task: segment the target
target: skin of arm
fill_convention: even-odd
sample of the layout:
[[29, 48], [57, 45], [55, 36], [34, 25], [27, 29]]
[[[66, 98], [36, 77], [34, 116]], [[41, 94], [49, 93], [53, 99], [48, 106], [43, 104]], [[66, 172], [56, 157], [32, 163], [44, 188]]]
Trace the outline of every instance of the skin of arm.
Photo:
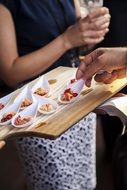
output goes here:
[[[14, 24], [13, 19], [9, 10], [2, 5], [0, 5], [0, 69], [0, 75], [2, 80], [9, 86], [14, 87], [19, 83], [26, 80], [34, 77], [46, 70], [50, 66], [64, 54], [68, 50], [72, 48], [87, 44], [94, 44], [98, 43], [103, 40], [105, 34], [106, 34], [109, 23], [109, 17], [108, 9], [104, 8], [94, 12], [92, 12], [90, 16], [79, 20], [75, 25], [69, 27], [66, 31], [51, 42], [45, 46], [38, 50], [24, 56], [19, 57], [17, 47], [15, 28]], [[99, 24], [98, 21], [94, 21], [94, 25], [93, 27], [92, 19], [96, 20], [99, 16], [103, 16], [104, 20]], [[106, 22], [108, 25], [104, 26]], [[95, 25], [95, 32], [93, 29]], [[77, 15], [78, 13], [78, 7], [77, 10]], [[50, 51], [50, 56], [48, 55]], [[90, 36], [87, 35], [90, 34]]]
[[[62, 55], [67, 51], [64, 40], [63, 40], [62, 36], [60, 36], [43, 48], [40, 49], [27, 55], [20, 57], [19, 58], [16, 43], [16, 38], [14, 25], [13, 20], [10, 13], [5, 7], [1, 5], [0, 8], [0, 62], [1, 72], [0, 70], [1, 77], [8, 85], [13, 86], [22, 81], [33, 77], [41, 73], [45, 70], [51, 65]], [[50, 56], [49, 56], [47, 52], [50, 52]]]
[[[127, 60], [127, 48], [99, 48], [97, 49], [85, 57], [85, 58], [80, 65], [77, 71], [76, 75], [77, 79], [82, 78], [84, 79], [87, 86], [90, 86], [91, 84], [92, 77], [95, 76], [95, 80], [99, 82], [107, 83], [111, 83], [112, 82], [116, 79], [119, 78], [124, 77], [126, 76]], [[102, 71], [106, 71], [100, 74], [96, 74], [100, 71]]]

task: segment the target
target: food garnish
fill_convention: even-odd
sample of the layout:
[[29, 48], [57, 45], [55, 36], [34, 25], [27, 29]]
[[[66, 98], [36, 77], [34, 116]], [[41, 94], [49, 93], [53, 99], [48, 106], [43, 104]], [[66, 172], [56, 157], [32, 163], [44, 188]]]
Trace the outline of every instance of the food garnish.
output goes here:
[[26, 107], [27, 107], [32, 104], [32, 101], [30, 99], [26, 98], [25, 98], [21, 104], [21, 108]]
[[39, 87], [41, 88], [37, 88], [34, 93], [35, 94], [42, 96], [46, 95], [47, 93], [47, 91], [43, 88]]
[[78, 96], [78, 93], [74, 92], [73, 92], [71, 88], [67, 89], [66, 89], [61, 97], [61, 100], [64, 101], [69, 101]]
[[39, 109], [42, 111], [44, 111], [49, 112], [53, 110], [53, 105], [51, 104], [46, 104], [42, 105]]
[[11, 119], [12, 119], [12, 117], [17, 113], [15, 112], [7, 112], [9, 113], [5, 113], [2, 118], [1, 121], [2, 123], [7, 121]]
[[49, 82], [48, 83], [51, 85], [56, 83], [58, 81], [55, 79], [51, 79], [47, 81]]
[[74, 79], [71, 79], [70, 82], [70, 84], [72, 84], [76, 82], [78, 80]]
[[4, 104], [0, 103], [0, 110], [4, 108], [6, 106]]
[[25, 124], [31, 120], [32, 118], [32, 116], [24, 116], [24, 117], [19, 115], [15, 120], [14, 124], [17, 125], [21, 125]]

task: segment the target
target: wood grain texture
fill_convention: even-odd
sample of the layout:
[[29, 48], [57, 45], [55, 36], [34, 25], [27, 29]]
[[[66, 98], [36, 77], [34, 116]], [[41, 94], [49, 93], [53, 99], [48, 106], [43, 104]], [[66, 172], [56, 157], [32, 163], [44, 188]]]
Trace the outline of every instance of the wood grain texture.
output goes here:
[[[49, 116], [38, 116], [34, 124], [27, 128], [18, 129], [11, 126], [7, 127], [1, 127], [0, 130], [0, 138], [3, 139], [15, 137], [20, 136], [37, 136], [51, 139], [55, 139], [76, 123], [82, 118], [90, 112], [92, 111], [98, 106], [111, 97], [121, 89], [127, 84], [127, 80], [125, 77], [124, 79], [120, 79], [115, 81], [111, 84], [110, 85], [106, 85], [99, 83], [97, 83], [93, 81], [92, 86], [90, 90], [88, 88], [84, 87], [82, 94], [77, 101], [71, 104], [65, 105], [60, 105], [58, 111], [55, 113]], [[77, 69], [65, 67], [57, 67], [59, 68], [53, 70], [46, 74], [48, 80], [54, 81], [56, 81], [50, 84], [51, 89], [50, 94], [50, 98], [54, 99], [57, 101], [58, 94], [59, 92], [68, 81], [69, 79], [73, 77]], [[19, 93], [21, 89], [19, 89], [14, 93], [14, 97]], [[37, 79], [33, 81], [28, 85], [32, 86]]]

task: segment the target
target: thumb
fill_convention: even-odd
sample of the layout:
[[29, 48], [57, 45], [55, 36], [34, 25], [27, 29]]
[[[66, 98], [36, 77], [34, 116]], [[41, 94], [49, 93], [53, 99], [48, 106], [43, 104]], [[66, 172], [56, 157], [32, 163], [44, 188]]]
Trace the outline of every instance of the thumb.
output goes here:
[[84, 60], [83, 60], [79, 66], [79, 67], [76, 74], [76, 78], [78, 79], [83, 78], [85, 80], [86, 80], [90, 78], [97, 72], [100, 70], [101, 70], [101, 60], [100, 58], [101, 56], [104, 52], [104, 48], [99, 48], [95, 50], [89, 54], [85, 56]]

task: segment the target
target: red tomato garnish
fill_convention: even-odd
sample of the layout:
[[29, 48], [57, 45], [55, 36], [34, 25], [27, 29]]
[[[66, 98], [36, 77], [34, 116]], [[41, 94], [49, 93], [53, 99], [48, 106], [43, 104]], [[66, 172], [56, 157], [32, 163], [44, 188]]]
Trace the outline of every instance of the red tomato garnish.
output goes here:
[[77, 93], [73, 93], [73, 97], [75, 97], [79, 95]]
[[17, 113], [13, 112], [9, 112], [9, 113], [4, 114], [2, 120], [1, 118], [1, 122], [5, 122], [11, 119], [12, 119], [12, 117]]
[[77, 80], [75, 79], [71, 79], [70, 82], [72, 84]]
[[5, 107], [4, 104], [0, 103], [0, 110], [4, 108]]
[[70, 89], [66, 89], [64, 92], [64, 94], [69, 93], [71, 93], [71, 89], [69, 88]]
[[69, 93], [66, 93], [65, 95], [65, 99], [66, 101], [70, 101], [73, 97], [73, 95]]
[[78, 95], [79, 94], [75, 93], [69, 88], [70, 89], [66, 89], [64, 92], [63, 97], [62, 97], [64, 101], [69, 101]]

